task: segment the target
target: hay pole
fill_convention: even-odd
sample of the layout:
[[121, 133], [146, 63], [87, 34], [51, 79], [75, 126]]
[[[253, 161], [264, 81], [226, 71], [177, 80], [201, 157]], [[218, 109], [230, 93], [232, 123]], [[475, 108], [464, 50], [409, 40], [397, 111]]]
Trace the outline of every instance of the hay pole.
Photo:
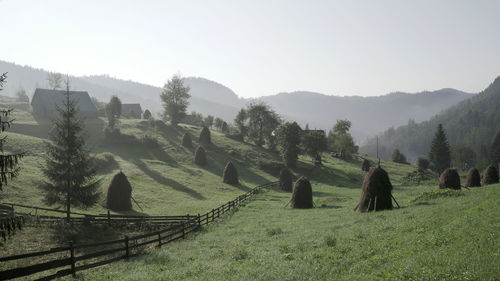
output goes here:
[[374, 211], [377, 211], [376, 207], [377, 203], [377, 196], [375, 196], [374, 207]]
[[367, 210], [369, 213], [370, 209], [372, 199], [370, 196], [370, 198]]
[[142, 211], [144, 210], [142, 208], [135, 199], [131, 196], [131, 198], [134, 202], [140, 209]]
[[292, 199], [290, 199], [286, 205], [283, 207], [285, 208], [289, 205]]
[[392, 194], [391, 192], [391, 196], [394, 201], [398, 207], [399, 209], [400, 207], [400, 206], [393, 195]]
[[358, 208], [360, 204], [359, 202], [354, 209], [353, 211], [356, 211]]

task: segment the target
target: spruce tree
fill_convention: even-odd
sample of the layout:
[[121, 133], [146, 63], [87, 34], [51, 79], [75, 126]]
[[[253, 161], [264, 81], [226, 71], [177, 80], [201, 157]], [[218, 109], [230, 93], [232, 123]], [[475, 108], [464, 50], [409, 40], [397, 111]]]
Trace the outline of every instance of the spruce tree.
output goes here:
[[[3, 186], [7, 184], [9, 180], [14, 178], [18, 176], [20, 168], [18, 166], [18, 160], [24, 156], [24, 153], [8, 153], [4, 152], [4, 145], [7, 139], [6, 135], [5, 136], [0, 137], [0, 190], [2, 190]], [[9, 116], [14, 109], [2, 109], [0, 112], [0, 133], [4, 132], [8, 127], [9, 129], [12, 124], [13, 119], [10, 119]], [[1, 91], [7, 77], [6, 73], [0, 74], [0, 91]]]
[[495, 165], [499, 165], [500, 161], [500, 130], [498, 130], [494, 138], [492, 143], [490, 155], [492, 163]]
[[45, 165], [42, 170], [45, 176], [48, 180], [43, 182], [40, 186], [45, 196], [45, 200], [49, 205], [58, 204], [65, 205], [67, 218], [67, 222], [70, 222], [71, 206], [76, 206], [84, 208], [94, 205], [100, 199], [100, 180], [95, 178], [95, 173], [89, 153], [85, 148], [85, 140], [83, 130], [84, 123], [78, 117], [78, 110], [69, 90], [69, 84], [66, 80], [66, 87], [65, 100], [62, 107], [57, 108], [59, 116], [54, 123], [54, 130], [51, 136], [52, 143], [47, 145], [47, 154], [45, 160]]
[[451, 157], [450, 151], [450, 147], [448, 143], [446, 135], [442, 126], [442, 124], [439, 124], [436, 131], [435, 136], [432, 142], [431, 148], [429, 154], [429, 159], [435, 172], [442, 173], [446, 168], [450, 167]]

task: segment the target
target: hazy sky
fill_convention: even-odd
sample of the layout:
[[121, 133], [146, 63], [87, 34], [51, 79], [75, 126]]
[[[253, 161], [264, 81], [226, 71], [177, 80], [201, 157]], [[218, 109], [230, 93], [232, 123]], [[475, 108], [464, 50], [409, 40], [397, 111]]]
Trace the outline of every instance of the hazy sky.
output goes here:
[[451, 87], [470, 92], [479, 92], [500, 74], [500, 1], [467, 0], [363, 1], [276, 1], [268, 0], [188, 1], [110, 1], [0, 0], [0, 59], [21, 64], [74, 75], [104, 74], [160, 86], [176, 72], [186, 76], [200, 76], [224, 84], [241, 96], [252, 97], [287, 91], [306, 90], [337, 95], [379, 95], [394, 91], [413, 92]]

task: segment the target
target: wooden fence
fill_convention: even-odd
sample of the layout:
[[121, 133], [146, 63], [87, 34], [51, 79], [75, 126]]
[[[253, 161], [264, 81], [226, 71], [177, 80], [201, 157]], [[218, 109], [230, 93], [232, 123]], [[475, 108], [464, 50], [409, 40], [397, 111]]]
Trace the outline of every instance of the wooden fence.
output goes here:
[[[4, 257], [0, 257], [0, 268], [9, 268], [8, 264], [14, 264], [14, 268], [4, 270], [0, 271], [0, 280], [6, 280], [38, 274], [36, 280], [48, 280], [69, 275], [74, 275], [80, 271], [100, 266], [139, 255], [150, 246], [161, 247], [161, 246], [186, 237], [186, 235], [196, 230], [203, 225], [207, 225], [224, 214], [233, 209], [264, 188], [270, 187], [276, 185], [276, 181], [266, 184], [260, 185], [215, 209], [213, 209], [202, 215], [191, 216], [178, 224], [170, 226], [161, 230], [131, 237], [126, 236], [122, 239], [95, 243], [70, 245], [37, 252]], [[43, 260], [30, 265], [25, 265], [27, 259], [42, 259], [43, 256]], [[16, 268], [15, 263], [24, 265]]]

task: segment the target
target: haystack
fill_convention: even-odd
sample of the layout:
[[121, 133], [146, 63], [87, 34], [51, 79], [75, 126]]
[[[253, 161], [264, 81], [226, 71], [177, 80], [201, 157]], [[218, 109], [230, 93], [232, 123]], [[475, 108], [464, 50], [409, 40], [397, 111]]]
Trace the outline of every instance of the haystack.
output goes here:
[[199, 139], [200, 143], [201, 143], [206, 145], [211, 144], [211, 134], [209, 129], [205, 126], [201, 130]]
[[499, 172], [497, 168], [493, 165], [489, 165], [485, 170], [483, 173], [482, 177], [482, 181], [481, 179], [483, 185], [486, 185], [499, 183]]
[[204, 148], [200, 146], [196, 149], [195, 153], [195, 157], [194, 160], [195, 164], [202, 166], [206, 165], [207, 164], [206, 153]]
[[293, 175], [289, 169], [287, 168], [283, 168], [280, 172], [279, 185], [280, 189], [286, 191], [291, 192], [293, 187]]
[[465, 187], [480, 187], [481, 185], [480, 181], [481, 181], [480, 173], [479, 173], [478, 169], [474, 168], [471, 168], [468, 172], [466, 179]]
[[290, 204], [292, 208], [303, 208], [301, 209], [309, 208], [313, 208], [313, 204], [312, 189], [311, 185], [308, 179], [304, 177], [300, 177], [296, 182], [294, 186], [291, 199]]
[[392, 200], [392, 185], [390, 181], [389, 177], [386, 171], [379, 166], [370, 168], [363, 181], [362, 192], [358, 210], [361, 212], [376, 211], [389, 209], [393, 209]]
[[453, 189], [457, 189], [457, 190], [461, 188], [460, 178], [456, 169], [448, 168], [442, 172], [442, 173], [439, 179], [439, 188], [441, 189], [448, 188]]
[[370, 169], [370, 164], [369, 160], [365, 159], [363, 159], [361, 166], [362, 171], [369, 171]]
[[239, 181], [238, 177], [238, 173], [236, 169], [236, 168], [230, 160], [225, 167], [223, 173], [223, 182], [229, 184], [234, 185], [238, 185]]
[[128, 211], [132, 209], [131, 196], [132, 188], [125, 174], [120, 171], [120, 172], [115, 175], [112, 180], [109, 186], [107, 194], [106, 203], [106, 207], [111, 210], [116, 211]]
[[189, 133], [188, 132], [184, 133], [184, 134], [182, 138], [182, 145], [187, 148], [191, 148], [193, 147], [192, 144], [192, 139]]

